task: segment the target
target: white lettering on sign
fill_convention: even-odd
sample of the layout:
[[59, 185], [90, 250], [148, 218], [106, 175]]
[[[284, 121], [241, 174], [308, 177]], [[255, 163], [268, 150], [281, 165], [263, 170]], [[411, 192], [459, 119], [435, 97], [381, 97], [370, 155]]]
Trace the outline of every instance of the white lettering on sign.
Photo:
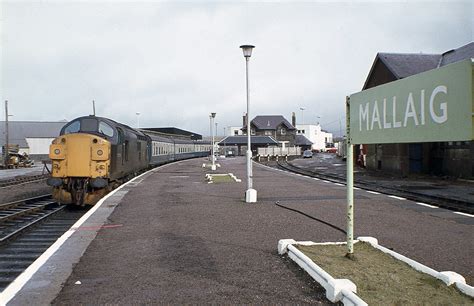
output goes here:
[[359, 104], [359, 131], [365, 130], [384, 129], [388, 129], [404, 127], [411, 125], [417, 126], [422, 125], [426, 125], [426, 119], [430, 117], [433, 123], [442, 124], [448, 120], [448, 103], [444, 100], [436, 106], [435, 100], [439, 94], [447, 95], [448, 91], [446, 86], [440, 85], [435, 88], [430, 95], [429, 104], [429, 117], [425, 113], [426, 108], [425, 93], [424, 89], [420, 90], [420, 100], [416, 101], [412, 92], [409, 93], [404, 107], [404, 114], [401, 107], [397, 108], [397, 97], [393, 95], [391, 108], [392, 112], [391, 116], [389, 115], [390, 107], [389, 103], [385, 97], [381, 106], [382, 110], [382, 116], [380, 116], [379, 105], [377, 100], [372, 103]]
[[447, 87], [445, 86], [437, 86], [433, 91], [431, 95], [429, 104], [430, 106], [430, 113], [431, 117], [435, 122], [440, 124], [446, 122], [447, 120], [448, 113], [447, 112], [447, 102], [440, 103], [440, 109], [442, 110], [442, 114], [443, 115], [439, 116], [435, 113], [434, 106], [434, 99], [438, 93], [442, 93], [447, 94]]

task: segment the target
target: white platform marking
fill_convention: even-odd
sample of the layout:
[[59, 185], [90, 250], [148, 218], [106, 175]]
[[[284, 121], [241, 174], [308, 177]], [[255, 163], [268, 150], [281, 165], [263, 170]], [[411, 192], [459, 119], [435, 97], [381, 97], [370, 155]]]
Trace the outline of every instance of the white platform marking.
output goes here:
[[416, 202], [416, 204], [427, 207], [435, 209], [439, 208], [439, 207], [427, 204], [426, 203]]
[[400, 200], [406, 200], [406, 198], [396, 196], [392, 195], [388, 195], [388, 197]]
[[380, 195], [381, 193], [373, 191], [366, 190], [366, 192], [373, 194]]
[[468, 214], [469, 213], [458, 212], [454, 212], [454, 214], [456, 214], [469, 217], [473, 217], [474, 219], [474, 215]]

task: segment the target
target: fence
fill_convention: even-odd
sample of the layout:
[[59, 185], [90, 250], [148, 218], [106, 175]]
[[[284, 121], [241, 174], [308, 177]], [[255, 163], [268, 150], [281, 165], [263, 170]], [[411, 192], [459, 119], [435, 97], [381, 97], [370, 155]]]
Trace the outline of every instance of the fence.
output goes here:
[[267, 155], [274, 156], [282, 156], [289, 155], [287, 156], [301, 155], [301, 148], [299, 147], [288, 147], [284, 148], [278, 147], [269, 147], [265, 148], [258, 148], [258, 155], [263, 156], [269, 156]]

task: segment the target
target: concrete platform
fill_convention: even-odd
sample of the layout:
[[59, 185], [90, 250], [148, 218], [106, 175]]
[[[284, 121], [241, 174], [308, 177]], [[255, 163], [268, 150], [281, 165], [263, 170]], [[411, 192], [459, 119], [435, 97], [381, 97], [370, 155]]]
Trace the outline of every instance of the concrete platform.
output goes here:
[[[202, 167], [203, 160], [189, 160], [158, 168], [132, 182], [107, 199], [91, 218], [79, 227], [63, 245], [39, 270], [12, 300], [10, 305], [41, 304], [74, 304], [209, 303], [224, 304], [327, 303], [323, 289], [292, 263], [277, 254], [277, 240], [289, 237], [300, 240], [325, 241], [345, 240], [345, 187], [336, 184], [285, 173], [254, 164], [254, 187], [258, 192], [258, 203], [245, 204], [245, 158], [233, 158], [219, 161], [222, 166], [215, 172], [235, 174], [243, 182], [208, 184], [205, 175], [211, 170]], [[474, 218], [401, 200], [357, 190], [355, 194], [355, 236], [376, 236], [382, 244], [440, 271], [451, 270], [464, 275], [469, 284], [474, 280], [473, 238]]]

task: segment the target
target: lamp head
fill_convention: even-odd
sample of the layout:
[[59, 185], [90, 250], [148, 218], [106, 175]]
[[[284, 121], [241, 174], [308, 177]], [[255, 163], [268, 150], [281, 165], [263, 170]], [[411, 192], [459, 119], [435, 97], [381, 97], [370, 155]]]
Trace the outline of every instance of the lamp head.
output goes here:
[[249, 58], [247, 57], [251, 57], [253, 47], [254, 48], [256, 47], [252, 45], [241, 45], [240, 48], [242, 48], [244, 56], [244, 57]]

